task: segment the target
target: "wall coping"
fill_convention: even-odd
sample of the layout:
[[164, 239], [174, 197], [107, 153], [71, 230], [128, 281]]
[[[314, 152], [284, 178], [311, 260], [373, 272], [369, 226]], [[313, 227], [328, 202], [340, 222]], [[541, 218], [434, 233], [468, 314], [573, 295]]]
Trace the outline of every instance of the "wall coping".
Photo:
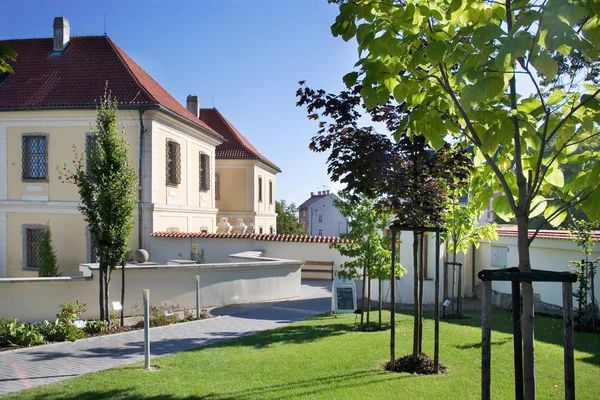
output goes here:
[[87, 276], [82, 276], [57, 277], [26, 277], [4, 278], [0, 278], [0, 283], [27, 283], [50, 282], [58, 282], [81, 281], [87, 281], [91, 280], [91, 276]]
[[[188, 269], [229, 269], [254, 268], [275, 267], [296, 265], [300, 266], [305, 262], [298, 260], [293, 260], [269, 258], [240, 256], [230, 255], [230, 257], [240, 258], [245, 260], [252, 259], [256, 259], [256, 261], [250, 261], [223, 263], [198, 264], [158, 265], [149, 265], [127, 264], [126, 269], [131, 270]], [[99, 263], [85, 263], [78, 266], [84, 277], [88, 277], [92, 276], [92, 272], [99, 269]], [[121, 269], [121, 266], [118, 266], [114, 269]]]

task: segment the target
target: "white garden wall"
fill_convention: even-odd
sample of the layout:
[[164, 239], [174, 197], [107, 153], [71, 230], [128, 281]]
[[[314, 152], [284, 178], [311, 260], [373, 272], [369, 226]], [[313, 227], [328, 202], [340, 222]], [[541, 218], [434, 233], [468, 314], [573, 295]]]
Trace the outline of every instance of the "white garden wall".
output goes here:
[[[196, 285], [195, 276], [199, 274], [201, 282], [201, 307], [207, 307], [275, 300], [296, 298], [301, 296], [300, 262], [287, 260], [265, 261], [258, 260], [237, 262], [229, 264], [177, 265], [127, 265], [126, 270], [126, 295], [125, 300], [126, 316], [136, 313], [134, 306], [142, 304], [142, 289], [150, 289], [151, 304], [156, 305], [169, 304], [195, 310], [196, 298]], [[53, 320], [59, 309], [59, 304], [64, 302], [85, 301], [88, 306], [87, 318], [98, 318], [98, 274], [97, 265], [85, 264], [80, 267], [85, 277], [43, 278], [14, 278], [0, 279], [0, 318], [17, 317], [22, 321]], [[110, 291], [111, 301], [120, 301], [121, 283], [121, 272], [119, 268], [113, 273]]]

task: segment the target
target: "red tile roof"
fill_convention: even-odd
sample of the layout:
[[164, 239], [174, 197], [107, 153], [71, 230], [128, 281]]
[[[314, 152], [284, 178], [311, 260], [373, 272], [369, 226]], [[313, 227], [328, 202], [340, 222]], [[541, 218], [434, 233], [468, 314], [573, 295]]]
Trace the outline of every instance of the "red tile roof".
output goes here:
[[326, 197], [329, 194], [325, 194], [323, 195], [313, 195], [299, 206], [298, 205], [298, 209], [305, 208], [307, 207], [314, 202], [319, 199]]
[[214, 130], [224, 137], [228, 141], [216, 147], [216, 159], [258, 159], [280, 172], [279, 167], [269, 160], [256, 149], [216, 108], [200, 109], [200, 119]]
[[212, 238], [235, 239], [250, 239], [262, 241], [292, 242], [307, 243], [348, 243], [348, 240], [337, 237], [311, 236], [303, 235], [271, 234], [246, 234], [224, 233], [212, 233], [190, 232], [154, 232], [150, 235], [153, 237], [168, 238]]
[[[563, 230], [540, 230], [536, 237], [542, 239], [573, 240], [571, 235], [569, 231]], [[518, 228], [514, 225], [499, 225], [497, 229], [498, 236], [509, 237], [518, 237]], [[600, 241], [600, 231], [595, 231], [592, 237], [596, 241]], [[529, 237], [533, 236], [534, 230], [529, 230]]]
[[16, 61], [10, 63], [15, 70], [0, 85], [0, 110], [27, 109], [43, 108], [47, 109], [62, 108], [94, 108], [103, 93], [107, 82], [111, 93], [122, 107], [154, 106], [175, 114], [215, 137], [221, 138], [215, 131], [187, 110], [107, 36], [91, 36], [87, 37], [71, 37], [69, 45], [60, 56], [51, 56], [53, 42], [53, 38], [31, 39], [21, 39], [1, 41], [18, 53]]

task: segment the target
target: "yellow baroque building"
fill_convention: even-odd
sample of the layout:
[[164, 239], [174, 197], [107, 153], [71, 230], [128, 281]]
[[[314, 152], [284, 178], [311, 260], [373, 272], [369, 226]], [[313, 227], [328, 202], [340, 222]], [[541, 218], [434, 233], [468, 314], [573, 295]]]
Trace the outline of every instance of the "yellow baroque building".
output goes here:
[[62, 275], [77, 275], [79, 263], [95, 261], [86, 223], [77, 208], [79, 201], [77, 186], [60, 180], [60, 170], [72, 168], [75, 157], [85, 151], [87, 140], [94, 135], [97, 103], [107, 88], [119, 103], [119, 122], [128, 141], [131, 162], [137, 169], [140, 189], [134, 218], [135, 226], [130, 239], [130, 249], [147, 248], [151, 232], [209, 232], [239, 230], [260, 233], [276, 233], [275, 178], [280, 169], [257, 151], [239, 131], [216, 109], [200, 109], [197, 96], [188, 96], [185, 108], [153, 79], [107, 36], [70, 37], [68, 20], [58, 16], [54, 21], [53, 38], [7, 40], [3, 42], [19, 54], [13, 64], [14, 74], [0, 74], [0, 277], [36, 276], [39, 265], [39, 247], [42, 231], [50, 226]]

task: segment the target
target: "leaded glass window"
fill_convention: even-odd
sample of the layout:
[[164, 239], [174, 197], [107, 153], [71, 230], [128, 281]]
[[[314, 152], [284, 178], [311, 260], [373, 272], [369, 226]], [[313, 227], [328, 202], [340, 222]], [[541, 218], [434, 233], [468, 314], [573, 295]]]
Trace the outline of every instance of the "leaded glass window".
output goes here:
[[47, 179], [47, 137], [44, 135], [26, 135], [22, 137], [22, 179]]

